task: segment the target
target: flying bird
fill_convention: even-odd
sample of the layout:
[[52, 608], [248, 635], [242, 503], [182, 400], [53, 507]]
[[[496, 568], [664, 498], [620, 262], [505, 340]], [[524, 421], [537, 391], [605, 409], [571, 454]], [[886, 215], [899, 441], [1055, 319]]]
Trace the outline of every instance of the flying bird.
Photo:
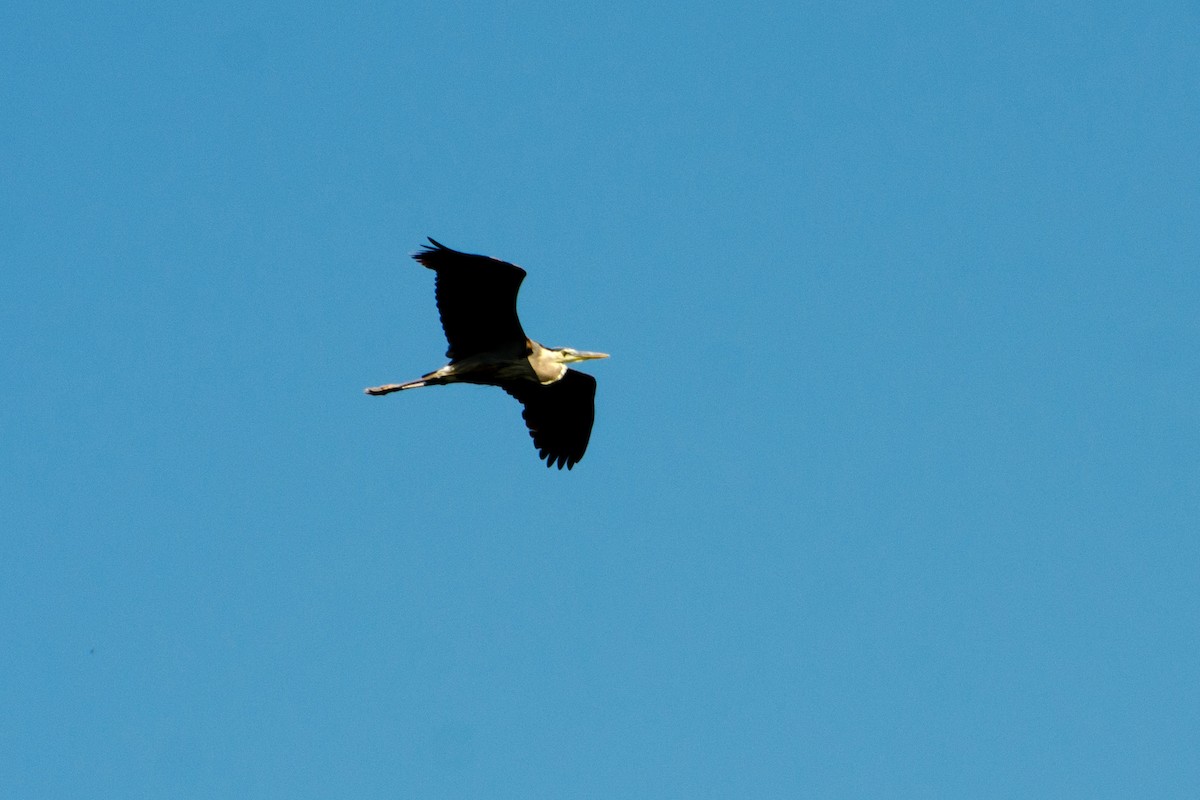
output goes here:
[[429, 244], [412, 258], [435, 272], [435, 297], [448, 347], [448, 364], [413, 381], [364, 389], [368, 395], [381, 395], [422, 387], [460, 382], [500, 387], [524, 405], [523, 417], [540, 456], [548, 465], [570, 470], [585, 454], [593, 425], [596, 382], [593, 376], [568, 368], [571, 363], [609, 357], [604, 353], [545, 347], [526, 336], [517, 313], [517, 295], [526, 272], [518, 266], [490, 257], [458, 252], [429, 237]]

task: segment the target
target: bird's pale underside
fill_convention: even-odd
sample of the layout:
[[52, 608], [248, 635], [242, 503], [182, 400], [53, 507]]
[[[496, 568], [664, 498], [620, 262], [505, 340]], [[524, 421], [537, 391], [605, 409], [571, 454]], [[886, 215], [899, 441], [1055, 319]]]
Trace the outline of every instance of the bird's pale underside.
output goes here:
[[421, 387], [459, 382], [498, 386], [524, 405], [523, 417], [540, 456], [550, 466], [570, 469], [584, 456], [593, 426], [596, 380], [590, 375], [568, 368], [568, 363], [603, 358], [608, 354], [542, 346], [525, 335], [516, 311], [517, 293], [526, 274], [520, 267], [494, 258], [455, 251], [430, 238], [430, 244], [412, 257], [435, 273], [435, 298], [448, 344], [448, 364], [415, 380], [365, 389], [368, 395], [381, 395]]

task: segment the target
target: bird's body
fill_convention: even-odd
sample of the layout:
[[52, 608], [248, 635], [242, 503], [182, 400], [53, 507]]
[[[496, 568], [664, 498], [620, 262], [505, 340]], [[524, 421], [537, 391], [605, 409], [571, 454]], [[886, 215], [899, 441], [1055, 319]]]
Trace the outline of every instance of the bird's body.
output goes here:
[[413, 257], [436, 274], [436, 300], [448, 345], [449, 364], [414, 381], [368, 388], [367, 394], [380, 395], [414, 388], [460, 382], [501, 387], [525, 406], [523, 415], [541, 458], [550, 466], [571, 468], [581, 459], [587, 447], [594, 418], [595, 378], [568, 368], [568, 363], [608, 357], [604, 354], [542, 346], [525, 335], [516, 312], [516, 297], [526, 273], [518, 266], [489, 257], [463, 253], [447, 248], [431, 238], [431, 244]]

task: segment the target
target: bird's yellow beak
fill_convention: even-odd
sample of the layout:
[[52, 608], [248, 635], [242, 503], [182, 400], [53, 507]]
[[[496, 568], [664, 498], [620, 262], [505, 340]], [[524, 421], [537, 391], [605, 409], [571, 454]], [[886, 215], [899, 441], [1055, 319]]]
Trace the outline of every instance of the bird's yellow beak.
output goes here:
[[589, 360], [609, 358], [609, 354], [597, 352], [578, 351], [571, 355], [570, 361], [575, 362]]

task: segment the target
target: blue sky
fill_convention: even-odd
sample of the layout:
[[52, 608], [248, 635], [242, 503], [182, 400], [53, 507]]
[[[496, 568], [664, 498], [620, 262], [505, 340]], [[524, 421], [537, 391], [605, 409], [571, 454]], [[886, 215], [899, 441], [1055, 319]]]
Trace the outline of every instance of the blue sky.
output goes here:
[[[0, 794], [16, 797], [598, 797], [1195, 797], [1200, 791], [1200, 328], [1200, 59], [1193, 3], [596, 3], [198, 4], [9, 3], [0, 13], [0, 317], [3, 435], [0, 439]], [[362, 387], [415, 377], [444, 363], [430, 275], [407, 257], [427, 237], [524, 265], [523, 322], [537, 340], [614, 354], [585, 368], [599, 379], [596, 425], [587, 457], [569, 474], [542, 467], [509, 396], [463, 385], [369, 399]]]

